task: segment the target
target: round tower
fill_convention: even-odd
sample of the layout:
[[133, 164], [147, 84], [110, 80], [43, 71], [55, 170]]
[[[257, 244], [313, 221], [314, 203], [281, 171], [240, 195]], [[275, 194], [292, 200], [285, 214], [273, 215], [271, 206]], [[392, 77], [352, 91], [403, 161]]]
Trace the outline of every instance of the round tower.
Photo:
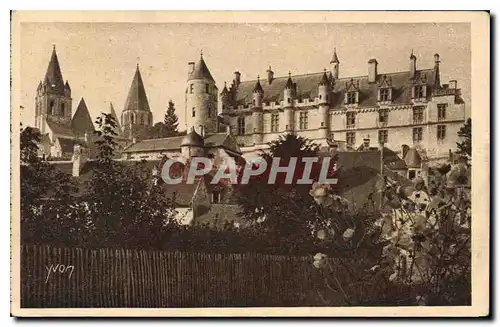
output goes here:
[[259, 144], [263, 143], [263, 115], [262, 104], [264, 91], [260, 83], [260, 78], [258, 77], [257, 81], [253, 90], [252, 116], [253, 124], [253, 138], [255, 144]]
[[289, 71], [289, 77], [286, 84], [284, 91], [284, 104], [283, 104], [285, 124], [285, 130], [288, 132], [292, 132], [294, 129], [294, 84], [291, 78], [291, 74]]
[[329, 107], [331, 93], [330, 90], [330, 84], [326, 73], [326, 69], [325, 69], [321, 80], [318, 87], [318, 109], [320, 118], [320, 125], [319, 127], [321, 138], [328, 138], [329, 124]]
[[182, 156], [186, 158], [197, 157], [204, 157], [205, 153], [204, 152], [204, 140], [202, 136], [195, 131], [193, 126], [190, 131], [183, 139], [181, 143], [181, 152]]
[[189, 68], [186, 93], [185, 109], [186, 125], [187, 130], [194, 129], [198, 134], [209, 133], [213, 133], [217, 132], [217, 118], [218, 90], [214, 80], [201, 54], [198, 63], [189, 63]]

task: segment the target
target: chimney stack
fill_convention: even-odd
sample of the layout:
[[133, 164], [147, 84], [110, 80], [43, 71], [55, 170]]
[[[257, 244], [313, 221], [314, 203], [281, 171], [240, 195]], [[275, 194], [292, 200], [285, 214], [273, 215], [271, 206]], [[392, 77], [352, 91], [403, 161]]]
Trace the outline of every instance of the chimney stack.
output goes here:
[[237, 71], [235, 72], [234, 73], [234, 86], [237, 87], [238, 87], [241, 81], [241, 73]]
[[449, 87], [452, 89], [457, 89], [457, 80], [450, 80], [449, 83]]
[[87, 156], [86, 149], [78, 144], [74, 146], [74, 150], [72, 160], [72, 176], [74, 177], [78, 177], [80, 176], [80, 172], [83, 166], [87, 161]]
[[417, 59], [412, 50], [412, 52], [410, 56], [409, 71], [410, 77], [412, 80], [415, 76], [416, 72], [416, 61]]
[[370, 59], [368, 62], [368, 82], [370, 83], [374, 83], [376, 82], [377, 74], [377, 67], [378, 63], [376, 59]]
[[188, 65], [188, 75], [191, 75], [194, 71], [195, 67], [195, 63], [193, 62], [189, 62]]
[[402, 144], [401, 147], [401, 155], [402, 155], [401, 157], [403, 160], [406, 155], [409, 149], [409, 146], [405, 144]]
[[274, 73], [271, 68], [271, 66], [269, 66], [269, 69], [267, 71], [268, 80], [268, 84], [271, 84], [274, 78]]

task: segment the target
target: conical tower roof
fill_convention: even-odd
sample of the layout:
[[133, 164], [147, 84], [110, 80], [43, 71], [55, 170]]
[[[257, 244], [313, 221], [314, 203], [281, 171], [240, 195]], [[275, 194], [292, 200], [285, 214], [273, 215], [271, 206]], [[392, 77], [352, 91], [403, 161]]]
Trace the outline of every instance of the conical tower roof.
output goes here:
[[336, 47], [334, 50], [333, 56], [330, 63], [339, 63], [339, 61], [336, 51]]
[[254, 93], [263, 93], [263, 89], [260, 82], [260, 78], [258, 76], [257, 81], [253, 90]]
[[114, 119], [116, 123], [117, 127], [115, 130], [116, 133], [120, 135], [121, 133], [121, 128], [120, 121], [117, 116], [113, 105], [111, 101], [110, 104], [108, 111], [108, 115], [109, 113]]
[[94, 126], [90, 115], [84, 99], [82, 97], [71, 122], [71, 127], [74, 133], [78, 135], [82, 135], [86, 132], [94, 132]]
[[326, 69], [325, 69], [321, 80], [319, 84], [320, 85], [327, 85], [329, 84], [329, 80], [327, 75], [326, 73]]
[[189, 80], [194, 79], [206, 79], [204, 80], [214, 81], [214, 80], [203, 58], [203, 55], [200, 55], [200, 59], [199, 60], [195, 65], [193, 72], [189, 75]]
[[124, 111], [129, 110], [137, 110], [150, 111], [150, 109], [146, 93], [141, 75], [138, 64], [137, 66], [134, 77], [131, 84], [127, 98], [125, 104]]
[[58, 94], [64, 94], [65, 84], [62, 75], [55, 47], [54, 45], [51, 57], [45, 76], [44, 81], [47, 85], [47, 91]]

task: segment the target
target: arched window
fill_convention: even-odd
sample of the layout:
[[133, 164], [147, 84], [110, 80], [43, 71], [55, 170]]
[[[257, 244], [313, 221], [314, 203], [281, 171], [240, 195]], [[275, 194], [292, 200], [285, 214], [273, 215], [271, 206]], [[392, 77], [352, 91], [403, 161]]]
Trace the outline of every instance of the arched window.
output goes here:
[[135, 114], [133, 113], [131, 113], [131, 124], [135, 124]]
[[195, 111], [195, 107], [193, 107], [192, 110], [192, 117], [195, 117], [196, 112]]
[[61, 116], [65, 116], [65, 103], [61, 103]]
[[50, 107], [49, 105], [50, 110], [50, 114], [53, 115], [57, 114], [55, 112], [55, 105], [54, 100], [51, 100], [50, 103]]

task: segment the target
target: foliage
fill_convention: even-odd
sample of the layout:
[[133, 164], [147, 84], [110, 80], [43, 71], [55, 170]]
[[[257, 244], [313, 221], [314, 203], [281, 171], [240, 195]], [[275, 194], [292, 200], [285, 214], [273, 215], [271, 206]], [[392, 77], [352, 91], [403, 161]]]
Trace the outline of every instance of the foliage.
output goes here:
[[[308, 140], [293, 134], [287, 134], [269, 144], [270, 148], [268, 152], [260, 154], [260, 158], [267, 163], [267, 168], [261, 175], [251, 177], [248, 184], [240, 184], [235, 186], [235, 198], [242, 209], [241, 216], [250, 221], [257, 222], [265, 229], [273, 232], [274, 237], [280, 238], [284, 241], [292, 239], [294, 243], [300, 246], [300, 240], [311, 235], [310, 226], [315, 223], [318, 218], [311, 209], [315, 204], [309, 193], [310, 185], [297, 183], [304, 173], [306, 164], [302, 162], [302, 158], [311, 158], [318, 159], [319, 146]], [[268, 182], [271, 169], [277, 166], [272, 164], [274, 158], [280, 158], [279, 165], [283, 167], [288, 166], [293, 158], [298, 158], [291, 182], [286, 184], [285, 173], [278, 173], [275, 184]], [[310, 176], [312, 180], [317, 180], [320, 174], [322, 162], [315, 162], [312, 167]], [[334, 165], [336, 158], [329, 162], [328, 170], [330, 178], [335, 176]]]
[[460, 129], [458, 133], [458, 136], [463, 140], [459, 143], [457, 142], [458, 153], [463, 155], [467, 155], [470, 159], [472, 150], [471, 146], [472, 140], [471, 141], [472, 135], [471, 118], [468, 118], [465, 124]]
[[[439, 167], [432, 172], [432, 182], [433, 192], [429, 194], [422, 179], [416, 179], [413, 186], [401, 186], [387, 179], [384, 192], [387, 208], [371, 227], [366, 229], [367, 223], [361, 234], [376, 236], [371, 243], [383, 246], [381, 253], [373, 252], [369, 255], [361, 255], [360, 260], [346, 266], [342, 264], [333, 268], [324, 255], [317, 255], [314, 259], [314, 265], [321, 270], [325, 279], [326, 292], [319, 293], [323, 299], [329, 298], [324, 294], [341, 294], [348, 305], [470, 305], [471, 288], [470, 283], [471, 270], [470, 247], [470, 232], [471, 206], [468, 170], [464, 161], [450, 168]], [[358, 250], [363, 248], [362, 242], [354, 241]], [[348, 243], [355, 239], [355, 232], [350, 240], [344, 237], [344, 242]], [[322, 235], [332, 235], [327, 229]], [[333, 246], [337, 246], [338, 241], [333, 241]]]
[[166, 112], [164, 116], [164, 121], [155, 123], [152, 127], [146, 130], [139, 138], [146, 139], [150, 139], [163, 138], [175, 136], [183, 135], [183, 133], [178, 132], [178, 118], [175, 112], [175, 105], [173, 101], [169, 99], [168, 107]]

